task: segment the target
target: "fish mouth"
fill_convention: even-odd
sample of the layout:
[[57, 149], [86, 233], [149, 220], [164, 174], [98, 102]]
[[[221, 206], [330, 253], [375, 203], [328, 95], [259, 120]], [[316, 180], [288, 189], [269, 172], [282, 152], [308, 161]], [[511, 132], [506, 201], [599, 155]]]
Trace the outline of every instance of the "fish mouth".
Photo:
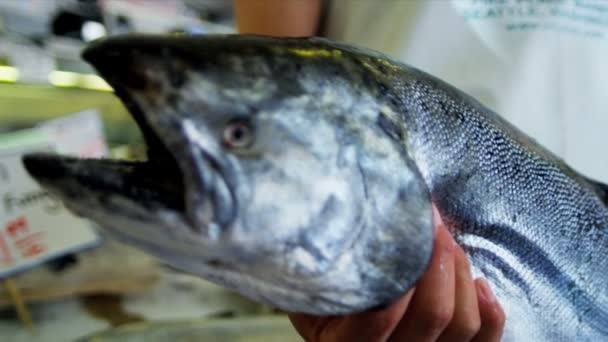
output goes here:
[[34, 153], [23, 156], [23, 163], [28, 173], [42, 185], [66, 200], [78, 201], [84, 195], [83, 191], [100, 195], [100, 201], [106, 200], [108, 196], [121, 196], [139, 204], [148, 209], [166, 209], [178, 212], [184, 212], [185, 206], [183, 178], [177, 166], [166, 159], [158, 157], [144, 161], [132, 161], [101, 159], [90, 159], [60, 155], [51, 153]]
[[135, 161], [112, 159], [95, 159], [67, 156], [51, 153], [36, 153], [28, 154], [23, 157], [23, 164], [30, 175], [42, 185], [66, 200], [78, 200], [82, 190], [99, 195], [102, 199], [111, 195], [126, 198], [147, 209], [157, 209], [162, 208], [181, 213], [186, 212], [186, 187], [183, 173], [174, 155], [168, 148], [146, 117], [142, 109], [132, 97], [133, 89], [142, 89], [148, 86], [147, 81], [140, 68], [135, 67], [138, 62], [137, 50], [113, 50], [111, 45], [100, 44], [84, 50], [83, 58], [93, 65], [104, 79], [110, 84], [133, 118], [142, 133], [146, 145], [147, 159]]

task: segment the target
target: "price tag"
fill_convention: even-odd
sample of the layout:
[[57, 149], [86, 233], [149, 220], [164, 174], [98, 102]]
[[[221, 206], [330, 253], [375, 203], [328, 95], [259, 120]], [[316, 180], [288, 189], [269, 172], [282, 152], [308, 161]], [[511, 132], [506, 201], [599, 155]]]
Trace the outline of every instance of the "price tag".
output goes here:
[[7, 277], [59, 256], [92, 247], [99, 243], [99, 237], [89, 222], [74, 216], [67, 211], [59, 200], [52, 197], [35, 182], [25, 170], [21, 160], [22, 155], [29, 152], [54, 150], [55, 144], [48, 133], [40, 129], [35, 129], [13, 134], [0, 140], [0, 278]]

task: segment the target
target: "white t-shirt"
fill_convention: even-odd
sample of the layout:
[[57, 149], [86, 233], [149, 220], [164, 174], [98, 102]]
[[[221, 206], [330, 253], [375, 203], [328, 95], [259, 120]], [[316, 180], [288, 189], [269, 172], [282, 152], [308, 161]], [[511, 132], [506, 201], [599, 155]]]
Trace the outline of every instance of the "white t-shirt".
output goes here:
[[473, 96], [508, 120], [562, 158], [571, 166], [589, 177], [608, 183], [608, 156], [605, 152], [608, 140], [608, 1], [603, 0], [332, 0], [327, 21], [326, 35], [332, 38], [371, 48], [439, 77]]

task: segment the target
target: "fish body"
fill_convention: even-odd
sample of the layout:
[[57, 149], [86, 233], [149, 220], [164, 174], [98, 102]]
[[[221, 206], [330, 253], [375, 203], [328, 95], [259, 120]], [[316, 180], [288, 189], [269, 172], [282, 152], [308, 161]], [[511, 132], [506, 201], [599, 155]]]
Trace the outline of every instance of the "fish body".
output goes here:
[[232, 289], [247, 296], [285, 310], [325, 315], [360, 312], [390, 303], [413, 286], [425, 270], [431, 257], [433, 233], [431, 205], [435, 205], [470, 259], [475, 274], [488, 278], [507, 315], [505, 340], [555, 341], [560, 340], [599, 341], [608, 339], [608, 216], [606, 186], [585, 178], [480, 103], [441, 80], [372, 51], [317, 38], [295, 39], [223, 35], [195, 37], [130, 36], [113, 38], [94, 44], [83, 54], [112, 85], [141, 128], [148, 147], [148, 161], [135, 163], [103, 160], [87, 160], [38, 154], [24, 157], [25, 167], [42, 185], [61, 198], [73, 212], [92, 219], [123, 240], [141, 248], [175, 266]]

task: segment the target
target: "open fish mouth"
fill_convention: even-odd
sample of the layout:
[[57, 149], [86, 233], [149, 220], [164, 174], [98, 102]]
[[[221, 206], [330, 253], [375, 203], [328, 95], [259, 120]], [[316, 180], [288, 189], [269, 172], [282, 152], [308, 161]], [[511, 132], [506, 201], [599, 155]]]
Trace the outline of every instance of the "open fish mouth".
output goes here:
[[120, 196], [136, 202], [149, 209], [162, 208], [180, 212], [185, 210], [184, 188], [182, 175], [178, 168], [169, 158], [163, 157], [156, 159], [152, 158], [146, 161], [130, 161], [103, 159], [86, 159], [49, 153], [32, 153], [24, 156], [23, 163], [28, 172], [39, 182], [61, 192], [66, 199], [78, 200], [82, 194], [81, 190], [85, 190], [99, 194], [101, 202], [106, 195]]
[[[144, 138], [148, 159], [141, 161], [131, 161], [104, 159], [85, 159], [49, 154], [31, 154], [24, 156], [23, 163], [28, 172], [40, 183], [74, 207], [82, 207], [82, 202], [91, 203], [91, 207], [78, 210], [88, 212], [102, 209], [97, 206], [109, 208], [107, 203], [115, 200], [126, 201], [141, 214], [141, 209], [158, 213], [160, 209], [183, 218], [192, 229], [210, 236], [209, 230], [218, 231], [220, 227], [228, 227], [236, 218], [236, 201], [234, 190], [238, 182], [231, 171], [232, 164], [217, 147], [211, 136], [203, 137], [209, 145], [192, 140], [200, 139], [199, 134], [204, 135], [203, 127], [199, 127], [195, 135], [188, 133], [193, 130], [190, 120], [174, 106], [179, 97], [179, 93], [187, 78], [188, 67], [178, 48], [159, 48], [154, 42], [143, 39], [140, 45], [132, 45], [132, 40], [128, 37], [107, 43], [93, 44], [83, 52], [83, 58], [95, 67], [103, 78], [110, 84], [137, 124]], [[148, 214], [135, 215], [131, 209], [124, 210], [133, 219], [141, 219]]]
[[[174, 156], [169, 150], [148, 121], [141, 108], [134, 100], [127, 86], [132, 86], [137, 74], [126, 72], [126, 68], [135, 62], [131, 56], [113, 56], [125, 59], [124, 68], [118, 68], [110, 66], [117, 60], [107, 57], [105, 50], [91, 49], [85, 51], [84, 57], [95, 66], [113, 87], [139, 128], [144, 138], [147, 152], [147, 160], [131, 161], [112, 159], [91, 159], [48, 153], [34, 153], [23, 156], [23, 162], [26, 170], [39, 182], [58, 192], [67, 199], [77, 200], [82, 194], [80, 190], [86, 190], [100, 195], [102, 201], [105, 195], [121, 196], [139, 204], [145, 208], [163, 208], [182, 213], [186, 211], [186, 205], [184, 176]], [[127, 79], [130, 83], [124, 84]]]

